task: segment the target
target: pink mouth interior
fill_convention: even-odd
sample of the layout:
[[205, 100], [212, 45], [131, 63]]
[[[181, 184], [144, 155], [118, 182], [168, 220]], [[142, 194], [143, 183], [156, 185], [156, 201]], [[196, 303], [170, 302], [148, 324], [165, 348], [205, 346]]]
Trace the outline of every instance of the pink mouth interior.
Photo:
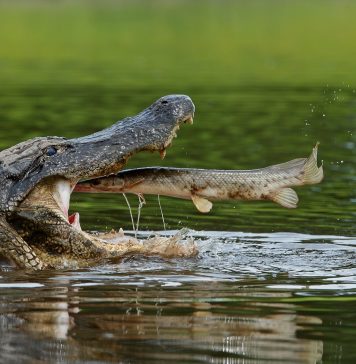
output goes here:
[[68, 221], [71, 225], [72, 224], [74, 223], [76, 218], [76, 214], [74, 213], [68, 217]]
[[70, 196], [75, 186], [76, 185], [65, 179], [59, 179], [55, 185], [55, 189], [53, 195], [54, 198], [57, 202], [58, 206], [62, 211], [64, 216], [72, 226], [79, 230], [81, 230], [79, 219], [80, 217], [78, 211], [70, 215], [68, 214], [69, 210], [70, 202]]
[[69, 215], [68, 220], [69, 223], [78, 230], [82, 231], [80, 223], [80, 216], [78, 212], [72, 213], [74, 214]]

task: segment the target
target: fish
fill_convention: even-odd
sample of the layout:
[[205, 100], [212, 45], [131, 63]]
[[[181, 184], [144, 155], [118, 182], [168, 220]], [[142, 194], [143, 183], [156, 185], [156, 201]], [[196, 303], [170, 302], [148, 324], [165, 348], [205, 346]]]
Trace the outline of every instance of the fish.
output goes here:
[[160, 195], [191, 200], [199, 212], [205, 213], [209, 212], [213, 206], [212, 201], [233, 200], [270, 200], [286, 208], [296, 208], [299, 200], [298, 196], [293, 187], [316, 184], [321, 182], [324, 176], [322, 163], [319, 167], [317, 161], [318, 143], [308, 158], [297, 158], [284, 163], [272, 165], [264, 168], [247, 170], [228, 170], [166, 167], [150, 167], [124, 170], [114, 175], [80, 182], [74, 187], [74, 192], [105, 193], [131, 193], [139, 195]]

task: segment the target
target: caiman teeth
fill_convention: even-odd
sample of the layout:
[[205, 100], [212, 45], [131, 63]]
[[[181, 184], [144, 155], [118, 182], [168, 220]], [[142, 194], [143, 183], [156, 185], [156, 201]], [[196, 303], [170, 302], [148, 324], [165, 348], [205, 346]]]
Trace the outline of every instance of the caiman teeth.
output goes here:
[[193, 116], [191, 115], [186, 119], [185, 118], [184, 122], [190, 124], [190, 125], [193, 124]]
[[162, 160], [165, 158], [166, 154], [166, 149], [161, 149], [159, 152], [160, 156]]
[[[172, 139], [177, 138], [177, 132], [180, 128], [180, 126], [178, 123], [174, 128], [171, 133], [171, 135], [164, 145], [159, 151], [160, 156], [162, 160], [165, 158], [166, 154], [166, 149], [170, 147], [172, 144]], [[193, 124], [193, 115], [190, 115], [181, 121], [182, 122], [190, 124]]]

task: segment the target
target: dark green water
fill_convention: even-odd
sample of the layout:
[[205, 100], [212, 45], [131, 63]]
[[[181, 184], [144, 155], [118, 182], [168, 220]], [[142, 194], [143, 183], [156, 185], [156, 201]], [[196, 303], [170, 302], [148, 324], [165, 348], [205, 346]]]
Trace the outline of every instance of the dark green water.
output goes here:
[[[61, 3], [56, 7], [38, 1], [33, 6], [0, 4], [1, 41], [0, 58], [0, 149], [5, 148], [26, 139], [41, 135], [81, 136], [96, 131], [123, 117], [138, 112], [164, 94], [183, 93], [190, 95], [197, 106], [194, 125], [182, 128], [163, 162], [158, 156], [143, 153], [132, 158], [128, 167], [155, 165], [233, 169], [250, 169], [308, 156], [316, 142], [320, 142], [319, 157], [324, 163], [325, 179], [321, 184], [297, 189], [300, 200], [298, 210], [288, 210], [267, 202], [217, 202], [209, 215], [199, 214], [190, 202], [160, 197], [168, 232], [188, 226], [201, 251], [195, 259], [126, 258], [121, 264], [104, 264], [87, 270], [30, 273], [3, 266], [0, 275], [0, 363], [140, 363], [144, 362], [209, 363], [356, 363], [356, 74], [352, 63], [354, 48], [348, 41], [356, 32], [352, 15], [355, 5], [351, 2], [303, 2], [286, 7], [283, 2], [272, 1], [269, 9], [260, 1], [252, 5], [226, 1], [223, 8], [216, 2], [173, 2], [169, 5], [156, 0], [149, 5], [122, 3], [116, 7], [109, 1], [105, 6]], [[82, 227], [88, 230], [132, 229], [128, 210], [122, 196], [83, 195], [72, 195], [71, 211], [80, 211]], [[156, 197], [148, 197], [141, 213], [140, 231], [142, 236], [164, 229]], [[135, 214], [138, 200], [129, 197]]]

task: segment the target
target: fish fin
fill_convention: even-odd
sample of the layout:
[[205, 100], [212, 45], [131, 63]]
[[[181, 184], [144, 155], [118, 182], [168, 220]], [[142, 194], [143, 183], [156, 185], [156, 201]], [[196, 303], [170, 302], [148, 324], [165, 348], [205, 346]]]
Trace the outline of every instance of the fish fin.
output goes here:
[[293, 189], [289, 188], [283, 188], [277, 191], [277, 192], [271, 199], [282, 206], [288, 208], [296, 208], [299, 200], [297, 194]]
[[211, 209], [213, 204], [208, 200], [199, 196], [193, 194], [191, 197], [193, 203], [198, 210], [199, 211], [203, 213], [208, 213]]
[[318, 167], [317, 162], [317, 152], [319, 143], [317, 143], [315, 147], [314, 147], [310, 156], [306, 159], [303, 170], [304, 174], [303, 178], [303, 182], [306, 184], [316, 184], [322, 181], [323, 177], [323, 166]]

